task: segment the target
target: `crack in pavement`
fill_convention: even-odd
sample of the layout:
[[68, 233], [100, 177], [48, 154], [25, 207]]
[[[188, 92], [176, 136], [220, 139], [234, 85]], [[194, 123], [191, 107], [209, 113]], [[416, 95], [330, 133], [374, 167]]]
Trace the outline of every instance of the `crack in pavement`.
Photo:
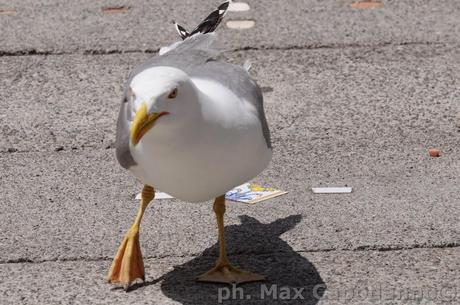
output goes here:
[[[249, 50], [256, 51], [285, 50], [331, 49], [360, 48], [378, 48], [388, 46], [428, 45], [458, 45], [458, 42], [451, 41], [447, 42], [415, 41], [404, 41], [402, 42], [384, 42], [375, 44], [345, 43], [338, 43], [326, 44], [318, 43], [314, 44], [298, 45], [284, 46], [262, 45], [258, 47], [246, 46], [225, 50], [223, 53], [245, 51]], [[17, 56], [38, 56], [61, 55], [104, 55], [119, 54], [142, 53], [150, 54], [157, 53], [160, 48], [150, 49], [133, 49], [129, 50], [111, 49], [88, 49], [80, 51], [76, 50], [72, 51], [41, 50], [32, 48], [23, 50], [11, 51], [0, 50], [0, 57]]]
[[[453, 242], [444, 244], [427, 246], [423, 245], [399, 246], [389, 246], [381, 247], [369, 245], [365, 245], [354, 248], [340, 248], [306, 249], [296, 250], [295, 253], [305, 253], [338, 252], [342, 251], [351, 252], [382, 252], [412, 250], [420, 249], [424, 250], [437, 249], [460, 248], [460, 242]], [[24, 263], [37, 264], [51, 262], [88, 262], [107, 261], [111, 261], [114, 257], [104, 256], [98, 257], [77, 257], [55, 258], [39, 260], [35, 260], [26, 258], [22, 258], [6, 260], [0, 260], [0, 265], [11, 264], [19, 264]], [[143, 256], [146, 260], [151, 259], [180, 258], [194, 258], [201, 255], [208, 257], [215, 256], [213, 255], [205, 255], [201, 252], [192, 254], [176, 255]], [[255, 256], [274, 255], [286, 253], [285, 251], [275, 251], [271, 252], [234, 252], [228, 255], [233, 256]]]
[[55, 153], [63, 152], [86, 151], [100, 151], [104, 150], [115, 149], [115, 144], [113, 143], [108, 143], [110, 144], [102, 145], [85, 145], [77, 146], [65, 147], [61, 145], [56, 147], [52, 150], [36, 150], [30, 149], [24, 150], [20, 150], [13, 147], [8, 148], [3, 150], [0, 150], [0, 155], [5, 154], [14, 154], [19, 153], [17, 154], [30, 153], [42, 153], [57, 152]]

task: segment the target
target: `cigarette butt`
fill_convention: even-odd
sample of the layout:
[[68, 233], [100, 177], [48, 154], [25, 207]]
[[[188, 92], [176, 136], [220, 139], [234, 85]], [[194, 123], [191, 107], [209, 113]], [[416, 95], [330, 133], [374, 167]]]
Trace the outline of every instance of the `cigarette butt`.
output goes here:
[[432, 157], [440, 157], [441, 155], [441, 151], [438, 149], [432, 148], [431, 147], [428, 151], [429, 156]]

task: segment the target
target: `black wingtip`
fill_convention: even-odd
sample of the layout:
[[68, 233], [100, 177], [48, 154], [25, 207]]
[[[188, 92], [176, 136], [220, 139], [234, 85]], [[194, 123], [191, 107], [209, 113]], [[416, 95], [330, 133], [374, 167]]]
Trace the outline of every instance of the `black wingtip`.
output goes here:
[[218, 26], [226, 14], [227, 13], [230, 2], [231, 1], [226, 1], [218, 6], [218, 8], [212, 12], [190, 33], [190, 37], [191, 36], [197, 33], [207, 33], [215, 31], [215, 30]]
[[229, 7], [230, 3], [230, 1], [227, 1], [219, 5], [218, 10], [221, 11], [225, 12], [226, 13]]
[[175, 25], [176, 30], [179, 34], [183, 40], [187, 38], [190, 34], [185, 28], [174, 21], [173, 20], [174, 27]]

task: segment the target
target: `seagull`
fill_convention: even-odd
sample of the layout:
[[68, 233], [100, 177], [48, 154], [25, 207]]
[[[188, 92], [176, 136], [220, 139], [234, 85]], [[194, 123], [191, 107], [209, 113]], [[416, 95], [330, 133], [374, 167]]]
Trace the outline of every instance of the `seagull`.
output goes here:
[[215, 30], [227, 12], [229, 5], [229, 1], [223, 3], [200, 23], [194, 30], [189, 32], [182, 25], [174, 24], [182, 40], [160, 49], [159, 55], [134, 68], [128, 77], [118, 118], [116, 134], [116, 157], [121, 166], [129, 171], [144, 184], [141, 194], [140, 208], [133, 224], [126, 234], [115, 256], [107, 277], [108, 282], [122, 284], [126, 290], [137, 279], [146, 280], [139, 240], [140, 225], [145, 209], [155, 196], [155, 189], [159, 189], [183, 201], [192, 202], [202, 202], [214, 200], [213, 206], [218, 226], [219, 256], [215, 266], [209, 271], [199, 276], [196, 280], [204, 282], [237, 283], [265, 280], [262, 275], [239, 269], [231, 265], [227, 256], [224, 232], [225, 195], [227, 191], [252, 179], [267, 167], [272, 158], [272, 148], [269, 129], [264, 112], [262, 91], [249, 74], [250, 65], [239, 66], [215, 60], [219, 52], [215, 46], [216, 36]]

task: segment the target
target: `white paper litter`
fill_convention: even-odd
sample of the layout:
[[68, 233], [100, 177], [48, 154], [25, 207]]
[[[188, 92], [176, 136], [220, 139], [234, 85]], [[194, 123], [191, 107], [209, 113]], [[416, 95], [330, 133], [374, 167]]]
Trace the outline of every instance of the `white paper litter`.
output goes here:
[[[154, 199], [169, 199], [173, 198], [172, 196], [166, 193], [160, 192], [155, 192], [155, 196]], [[141, 200], [141, 193], [140, 193], [136, 195], [135, 199], [140, 200]]]
[[321, 194], [340, 193], [351, 193], [352, 191], [352, 187], [313, 187], [312, 189], [313, 193]]
[[287, 194], [287, 192], [276, 189], [269, 187], [264, 187], [258, 184], [254, 183], [246, 183], [239, 186], [227, 192], [225, 198], [228, 200], [241, 202], [250, 204], [254, 204], [263, 201], [282, 195]]
[[233, 29], [248, 29], [254, 27], [255, 23], [255, 21], [253, 20], [230, 20], [226, 22], [227, 27]]
[[243, 2], [231, 2], [228, 8], [228, 11], [237, 12], [247, 11], [250, 10], [250, 6], [247, 3]]

